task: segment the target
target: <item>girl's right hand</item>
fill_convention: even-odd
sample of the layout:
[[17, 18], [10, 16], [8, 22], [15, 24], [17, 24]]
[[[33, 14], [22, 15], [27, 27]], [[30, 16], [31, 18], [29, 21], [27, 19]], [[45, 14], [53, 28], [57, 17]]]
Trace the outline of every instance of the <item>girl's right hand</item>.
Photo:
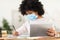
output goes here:
[[14, 31], [12, 32], [13, 36], [19, 36], [19, 33], [16, 31]]

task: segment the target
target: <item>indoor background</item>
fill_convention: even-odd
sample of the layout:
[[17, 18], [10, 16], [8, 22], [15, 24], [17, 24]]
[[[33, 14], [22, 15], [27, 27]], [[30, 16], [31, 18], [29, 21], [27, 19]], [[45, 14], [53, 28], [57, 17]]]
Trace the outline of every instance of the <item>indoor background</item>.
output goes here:
[[[9, 25], [13, 25], [12, 24], [17, 28], [21, 26], [22, 23], [23, 25], [24, 19], [22, 22], [19, 15], [21, 15], [19, 11], [18, 13], [19, 4], [20, 5], [22, 0], [0, 0], [0, 27], [2, 27], [2, 22], [3, 18], [7, 19], [7, 20], [9, 23]], [[44, 16], [47, 17], [51, 18], [54, 22], [56, 30], [59, 31], [60, 31], [60, 0], [40, 0], [44, 6], [45, 14]], [[22, 19], [23, 19], [23, 18], [22, 17]], [[20, 21], [19, 22], [19, 20], [20, 20]]]

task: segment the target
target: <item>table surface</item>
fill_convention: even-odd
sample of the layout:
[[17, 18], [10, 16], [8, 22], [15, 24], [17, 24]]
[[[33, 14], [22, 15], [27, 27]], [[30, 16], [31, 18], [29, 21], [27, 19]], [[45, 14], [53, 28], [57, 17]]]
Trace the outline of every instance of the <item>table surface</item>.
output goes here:
[[[43, 38], [39, 37], [31, 37], [19, 38], [15, 37], [13, 38], [1, 37], [0, 36], [0, 40], [60, 40], [60, 37], [41, 37]], [[59, 33], [60, 35], [60, 32]]]
[[60, 38], [58, 37], [54, 38], [56, 37], [52, 37], [40, 38], [31, 39], [29, 38], [8, 38], [0, 37], [0, 40], [60, 40]]

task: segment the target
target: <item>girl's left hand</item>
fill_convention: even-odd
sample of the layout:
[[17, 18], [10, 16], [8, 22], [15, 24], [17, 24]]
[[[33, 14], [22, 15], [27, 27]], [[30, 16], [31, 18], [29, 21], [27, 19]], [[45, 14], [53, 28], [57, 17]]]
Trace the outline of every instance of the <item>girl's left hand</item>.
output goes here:
[[49, 28], [47, 32], [48, 36], [55, 37], [56, 33], [56, 32], [53, 28]]

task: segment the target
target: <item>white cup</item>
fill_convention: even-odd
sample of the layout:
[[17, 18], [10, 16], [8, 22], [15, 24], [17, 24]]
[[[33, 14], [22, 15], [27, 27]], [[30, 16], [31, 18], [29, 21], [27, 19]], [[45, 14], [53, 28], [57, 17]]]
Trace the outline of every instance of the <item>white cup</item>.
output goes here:
[[8, 35], [7, 34], [7, 30], [3, 30], [1, 31], [2, 33], [2, 37], [7, 37]]

